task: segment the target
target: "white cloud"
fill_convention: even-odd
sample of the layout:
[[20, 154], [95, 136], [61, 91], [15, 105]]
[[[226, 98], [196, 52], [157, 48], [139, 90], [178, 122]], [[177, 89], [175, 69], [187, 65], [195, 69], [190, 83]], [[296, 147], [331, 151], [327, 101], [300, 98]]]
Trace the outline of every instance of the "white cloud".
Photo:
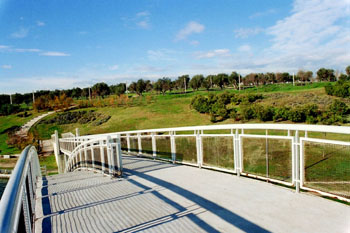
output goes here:
[[145, 29], [149, 28], [150, 27], [149, 22], [148, 20], [142, 20], [144, 21], [140, 21], [136, 23], [138, 27]]
[[4, 69], [12, 69], [12, 66], [10, 65], [4, 64], [6, 65], [2, 65], [1, 68]]
[[265, 16], [276, 13], [276, 10], [274, 9], [268, 9], [268, 10], [260, 12], [258, 12], [248, 17], [251, 19], [253, 19], [259, 17]]
[[215, 50], [214, 50], [206, 52], [199, 52], [195, 53], [195, 57], [198, 59], [206, 58], [221, 57], [226, 57], [230, 56], [230, 50], [228, 49], [217, 49]]
[[136, 17], [143, 17], [148, 16], [151, 14], [147, 11], [141, 11], [143, 12], [138, 12], [136, 15]]
[[10, 49], [10, 46], [2, 45], [0, 45], [0, 50], [5, 50]]
[[350, 45], [350, 29], [347, 22], [341, 21], [350, 17], [349, 0], [341, 0], [337, 1], [327, 0], [320, 0], [310, 1], [296, 0], [293, 5], [293, 9], [291, 15], [279, 21], [273, 26], [265, 30], [269, 35], [273, 36], [271, 48], [267, 49], [265, 53], [266, 57], [272, 61], [276, 61], [276, 65], [280, 64], [281, 66], [293, 68], [302, 68], [305, 66], [310, 69], [316, 69], [323, 66], [332, 67], [344, 67], [350, 63], [349, 57]]
[[235, 34], [235, 37], [238, 38], [245, 38], [256, 35], [264, 31], [264, 29], [259, 27], [254, 27], [256, 28], [241, 28], [234, 30]]
[[58, 57], [69, 56], [71, 55], [63, 52], [50, 51], [46, 52], [40, 53], [41, 56], [51, 56]]
[[175, 60], [173, 56], [179, 52], [173, 51], [175, 50], [165, 49], [159, 49], [157, 50], [149, 50], [147, 51], [147, 55], [150, 60], [157, 61], [173, 61]]
[[40, 49], [32, 49], [34, 48], [30, 49], [16, 48], [17, 49], [13, 49], [13, 51], [22, 53], [26, 52], [30, 52], [37, 53], [41, 51]]
[[189, 43], [192, 45], [197, 46], [199, 43], [199, 41], [195, 40], [194, 40]]
[[46, 25], [45, 22], [41, 21], [37, 21], [37, 26], [41, 27]]
[[119, 66], [117, 65], [113, 65], [109, 67], [109, 70], [114, 71], [119, 69]]
[[237, 48], [239, 49], [236, 49], [240, 52], [250, 52], [251, 50], [251, 46], [250, 46], [246, 44], [244, 45], [243, 45]]
[[205, 26], [197, 22], [193, 21], [191, 21], [182, 29], [178, 32], [176, 36], [175, 41], [183, 40], [187, 38], [189, 36], [194, 33], [201, 33], [205, 28]]
[[30, 29], [21, 27], [19, 30], [11, 34], [11, 37], [14, 38], [23, 38], [27, 37], [29, 30]]

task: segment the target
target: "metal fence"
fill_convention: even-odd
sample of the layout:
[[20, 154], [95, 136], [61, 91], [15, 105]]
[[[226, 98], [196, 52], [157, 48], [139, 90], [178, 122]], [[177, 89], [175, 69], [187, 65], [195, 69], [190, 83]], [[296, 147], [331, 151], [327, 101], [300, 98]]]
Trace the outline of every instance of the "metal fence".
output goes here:
[[[350, 202], [350, 127], [335, 126], [277, 124], [234, 124], [230, 125], [200, 126], [132, 131], [60, 139], [61, 150], [70, 157], [65, 170], [70, 171], [77, 166], [86, 167], [95, 167], [105, 163], [101, 154], [103, 150], [105, 155], [113, 152], [108, 152], [107, 137], [111, 140], [110, 145], [116, 145], [125, 153], [183, 164], [223, 171], [239, 175], [243, 175], [278, 183], [296, 188], [318, 192], [322, 195], [336, 197]], [[108, 159], [108, 155], [104, 160]]]
[[121, 148], [120, 137], [111, 138], [111, 136], [108, 136], [104, 139], [93, 139], [89, 140], [76, 138], [67, 139], [60, 139], [59, 144], [61, 150], [64, 154], [65, 172], [70, 172], [79, 169], [90, 169], [114, 176], [120, 176], [122, 172]]
[[36, 200], [35, 193], [37, 185], [37, 179], [41, 174], [38, 156], [34, 146], [27, 146], [23, 151], [17, 163], [7, 184], [0, 202], [0, 232], [4, 233], [17, 232], [33, 232], [34, 213]]

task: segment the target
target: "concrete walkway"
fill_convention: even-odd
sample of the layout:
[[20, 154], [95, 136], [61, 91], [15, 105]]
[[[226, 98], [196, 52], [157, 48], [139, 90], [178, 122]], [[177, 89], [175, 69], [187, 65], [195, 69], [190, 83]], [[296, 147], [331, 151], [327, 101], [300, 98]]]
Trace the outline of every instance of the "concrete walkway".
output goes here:
[[81, 171], [53, 176], [45, 178], [37, 190], [37, 196], [35, 232], [209, 232], [350, 232], [350, 208], [346, 205], [318, 197], [306, 194], [297, 194], [292, 190], [263, 182], [213, 171], [186, 166], [176, 165], [129, 156], [124, 156], [123, 160], [125, 177], [114, 179], [87, 171]]
[[30, 129], [34, 124], [38, 122], [43, 118], [54, 113], [55, 113], [55, 111], [51, 111], [36, 117], [32, 119], [22, 126], [21, 125], [21, 129], [16, 132], [16, 135], [23, 137], [27, 137], [28, 133]]

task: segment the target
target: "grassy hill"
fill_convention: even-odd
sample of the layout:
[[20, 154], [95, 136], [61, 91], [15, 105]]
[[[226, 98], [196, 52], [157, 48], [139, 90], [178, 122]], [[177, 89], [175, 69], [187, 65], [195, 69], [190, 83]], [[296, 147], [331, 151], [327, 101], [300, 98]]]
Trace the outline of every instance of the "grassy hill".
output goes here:
[[[97, 113], [112, 116], [107, 122], [97, 126], [93, 123], [79, 124], [81, 123], [63, 124], [53, 124], [39, 123], [31, 130], [42, 139], [50, 138], [50, 135], [57, 129], [59, 133], [68, 132], [75, 132], [75, 128], [79, 128], [82, 135], [144, 129], [189, 126], [214, 124], [210, 121], [210, 116], [205, 114], [201, 114], [190, 107], [191, 100], [196, 95], [208, 95], [207, 91], [202, 90], [195, 92], [191, 92], [184, 94], [177, 94], [169, 93], [165, 95], [152, 95], [152, 99], [147, 98], [148, 93], [143, 98], [134, 96], [132, 106], [128, 106], [118, 107], [114, 106], [86, 108], [72, 111], [80, 111], [93, 110]], [[322, 108], [337, 98], [326, 95], [323, 87], [326, 83], [317, 83], [303, 86], [294, 86], [290, 84], [278, 85], [271, 85], [243, 90], [239, 93], [263, 93], [264, 99], [259, 103], [277, 106], [286, 105], [291, 105], [291, 106], [309, 103], [316, 103]], [[243, 123], [228, 119], [215, 124]], [[225, 91], [238, 93], [238, 90], [226, 89]], [[209, 93], [218, 93], [223, 92], [222, 90], [216, 90]], [[52, 119], [56, 115], [52, 115], [45, 119]], [[259, 121], [253, 119], [250, 123]], [[342, 100], [347, 102], [349, 105], [349, 100]], [[291, 122], [281, 122], [285, 124]]]

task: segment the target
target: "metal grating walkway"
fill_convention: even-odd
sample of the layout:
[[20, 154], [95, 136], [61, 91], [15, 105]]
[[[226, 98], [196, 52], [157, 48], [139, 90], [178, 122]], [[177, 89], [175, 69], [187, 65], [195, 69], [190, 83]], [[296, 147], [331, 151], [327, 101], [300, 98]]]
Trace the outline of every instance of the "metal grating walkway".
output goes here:
[[35, 232], [209, 232], [347, 232], [350, 228], [350, 210], [349, 206], [310, 195], [298, 195], [291, 190], [263, 182], [213, 171], [186, 166], [174, 165], [162, 162], [130, 156], [123, 156], [124, 177], [115, 179], [88, 171], [81, 171], [51, 176], [43, 179], [37, 190]]

